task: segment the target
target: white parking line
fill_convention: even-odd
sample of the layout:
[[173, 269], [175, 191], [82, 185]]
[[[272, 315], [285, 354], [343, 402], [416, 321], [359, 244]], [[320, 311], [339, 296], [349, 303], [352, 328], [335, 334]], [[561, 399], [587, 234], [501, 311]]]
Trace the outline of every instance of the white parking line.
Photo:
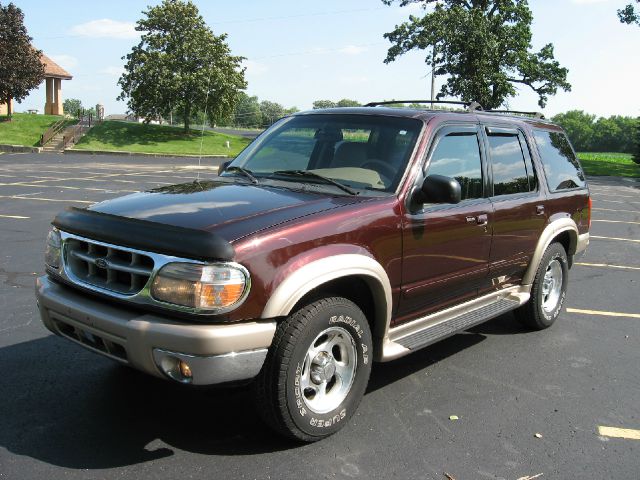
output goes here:
[[583, 262], [576, 262], [575, 265], [591, 267], [608, 268], [618, 269], [635, 270], [640, 270], [640, 267], [625, 266], [606, 264], [587, 263]]
[[136, 193], [140, 190], [125, 190], [107, 189], [101, 188], [83, 187], [79, 187], [59, 185], [30, 184], [26, 183], [18, 183], [6, 184], [0, 183], [0, 186], [17, 186], [21, 187], [44, 188], [55, 188], [73, 190], [80, 190], [101, 192], [116, 193]]
[[54, 202], [78, 203], [88, 204], [92, 204], [97, 203], [94, 201], [73, 200], [69, 199], [53, 199], [49, 198], [29, 197], [12, 195], [6, 196], [8, 195], [0, 195], [0, 198], [27, 200], [39, 201]]
[[602, 211], [619, 212], [623, 212], [640, 214], [640, 210], [629, 210], [617, 209], [597, 208], [595, 207], [591, 209], [594, 211]]
[[598, 236], [592, 235], [591, 234], [590, 239], [599, 239], [617, 241], [625, 241], [629, 242], [640, 243], [640, 239], [631, 239], [615, 237]]
[[598, 202], [617, 203], [623, 204], [632, 203], [640, 203], [640, 202], [634, 201], [625, 201], [613, 200], [599, 199], [595, 199], [596, 204]]
[[601, 196], [610, 197], [631, 198], [640, 198], [640, 196], [631, 195], [611, 194], [599, 193], [595, 193], [597, 194], [593, 197], [597, 199], [597, 198]]
[[580, 309], [566, 308], [567, 313], [573, 313], [589, 315], [607, 316], [614, 317], [640, 318], [640, 314], [634, 313], [625, 313], [604, 311], [600, 311], [584, 309]]
[[631, 224], [635, 224], [640, 225], [640, 222], [628, 221], [609, 220], [597, 219], [593, 219], [590, 221], [594, 222], [613, 223]]
[[10, 215], [0, 214], [1, 219], [2, 218], [21, 219], [28, 219], [31, 217], [16, 215]]
[[640, 430], [633, 429], [629, 429], [613, 427], [602, 426], [598, 426], [598, 435], [605, 436], [615, 438], [619, 438], [636, 440], [640, 440]]

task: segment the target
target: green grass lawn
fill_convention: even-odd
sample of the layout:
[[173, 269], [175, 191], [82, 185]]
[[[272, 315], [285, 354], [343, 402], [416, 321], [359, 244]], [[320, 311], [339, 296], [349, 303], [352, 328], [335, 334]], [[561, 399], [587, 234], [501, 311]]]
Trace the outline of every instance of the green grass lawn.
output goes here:
[[14, 114], [12, 121], [9, 122], [5, 116], [0, 116], [0, 144], [31, 146], [37, 146], [40, 140], [41, 135], [52, 125], [64, 117], [51, 115], [27, 114]]
[[[124, 151], [142, 153], [171, 154], [182, 155], [200, 155], [201, 131], [193, 129], [187, 133], [181, 128], [114, 121], [106, 121], [91, 129], [76, 145], [74, 149], [79, 150]], [[205, 131], [202, 141], [202, 155], [225, 155], [231, 157], [236, 156], [251, 140], [238, 136]], [[230, 148], [225, 145], [228, 140]]]
[[640, 178], [640, 165], [633, 162], [631, 154], [617, 153], [603, 153], [581, 152], [578, 155], [586, 175], [603, 176], [636, 177]]

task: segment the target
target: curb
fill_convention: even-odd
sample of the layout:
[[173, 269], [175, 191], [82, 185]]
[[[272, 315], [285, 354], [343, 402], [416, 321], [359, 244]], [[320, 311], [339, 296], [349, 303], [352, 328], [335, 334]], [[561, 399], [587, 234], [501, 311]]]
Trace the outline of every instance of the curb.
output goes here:
[[123, 156], [133, 156], [156, 157], [183, 158], [218, 158], [222, 159], [229, 158], [235, 158], [224, 155], [192, 155], [188, 154], [182, 155], [172, 154], [150, 153], [123, 151], [97, 150], [85, 150], [65, 149], [63, 153], [68, 154], [102, 155]]
[[31, 147], [19, 145], [0, 144], [0, 152], [15, 153], [40, 153], [43, 149], [40, 147]]

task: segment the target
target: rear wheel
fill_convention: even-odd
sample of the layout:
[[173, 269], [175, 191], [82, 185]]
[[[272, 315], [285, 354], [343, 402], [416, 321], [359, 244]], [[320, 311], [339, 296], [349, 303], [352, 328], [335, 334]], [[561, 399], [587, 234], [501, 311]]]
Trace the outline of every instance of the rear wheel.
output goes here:
[[550, 327], [555, 321], [561, 311], [566, 294], [568, 275], [568, 264], [567, 255], [562, 245], [558, 243], [551, 243], [545, 252], [540, 263], [533, 283], [529, 302], [518, 309], [517, 316], [528, 326], [534, 329], [544, 329]]
[[275, 430], [288, 437], [309, 442], [317, 441], [336, 432], [344, 426], [355, 411], [365, 392], [371, 368], [371, 335], [367, 320], [361, 310], [351, 301], [337, 296], [318, 300], [294, 313], [279, 325], [262, 370], [256, 382], [259, 406], [263, 419]]

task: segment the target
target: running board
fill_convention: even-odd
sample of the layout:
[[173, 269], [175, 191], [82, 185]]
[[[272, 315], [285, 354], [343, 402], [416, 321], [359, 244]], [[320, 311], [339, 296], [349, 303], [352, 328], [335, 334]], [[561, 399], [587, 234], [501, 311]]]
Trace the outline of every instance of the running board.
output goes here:
[[510, 311], [527, 302], [530, 296], [529, 287], [514, 287], [479, 298], [424, 317], [391, 329], [383, 344], [381, 361], [386, 361], [398, 358], [462, 331], [484, 322]]

